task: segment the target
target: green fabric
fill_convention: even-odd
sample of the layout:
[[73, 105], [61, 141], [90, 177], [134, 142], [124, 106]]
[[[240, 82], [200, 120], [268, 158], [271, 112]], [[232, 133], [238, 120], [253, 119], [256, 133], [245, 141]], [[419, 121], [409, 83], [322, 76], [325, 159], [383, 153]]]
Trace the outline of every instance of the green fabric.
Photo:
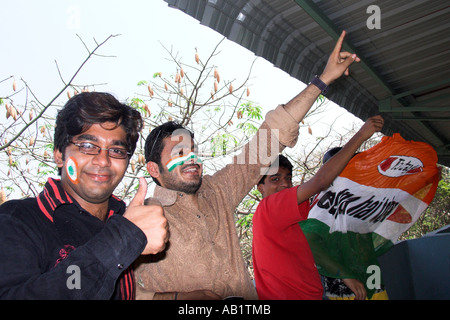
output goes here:
[[357, 279], [365, 285], [369, 300], [376, 290], [367, 288], [367, 280], [371, 274], [366, 272], [369, 265], [378, 265], [377, 253], [374, 246], [374, 239], [377, 243], [377, 246], [383, 251], [392, 246], [392, 243], [378, 235], [370, 233], [366, 234], [361, 234], [353, 232], [341, 233], [343, 232], [335, 232], [329, 233], [330, 229], [328, 225], [316, 219], [307, 219], [299, 223], [307, 239], [313, 254], [319, 273], [324, 276], [343, 279], [348, 278], [352, 278]]

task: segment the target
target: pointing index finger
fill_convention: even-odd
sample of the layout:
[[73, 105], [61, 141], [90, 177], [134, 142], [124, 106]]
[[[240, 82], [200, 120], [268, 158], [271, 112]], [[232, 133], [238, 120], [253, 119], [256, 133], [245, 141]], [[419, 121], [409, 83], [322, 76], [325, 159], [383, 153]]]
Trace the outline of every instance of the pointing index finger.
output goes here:
[[337, 42], [333, 51], [334, 54], [339, 54], [341, 51], [343, 44], [343, 43], [346, 33], [345, 29], [341, 34]]

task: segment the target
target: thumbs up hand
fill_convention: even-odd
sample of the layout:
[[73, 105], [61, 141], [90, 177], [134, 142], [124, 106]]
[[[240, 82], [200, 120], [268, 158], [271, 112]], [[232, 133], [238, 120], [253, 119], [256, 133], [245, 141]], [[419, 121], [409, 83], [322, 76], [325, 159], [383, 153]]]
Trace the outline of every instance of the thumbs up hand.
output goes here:
[[163, 251], [169, 238], [168, 225], [167, 219], [164, 216], [163, 208], [157, 204], [145, 205], [144, 203], [147, 191], [147, 181], [141, 176], [138, 190], [135, 196], [129, 205], [124, 215], [124, 217], [132, 222], [143, 231], [147, 238], [147, 244], [142, 253], [143, 254], [155, 254]]

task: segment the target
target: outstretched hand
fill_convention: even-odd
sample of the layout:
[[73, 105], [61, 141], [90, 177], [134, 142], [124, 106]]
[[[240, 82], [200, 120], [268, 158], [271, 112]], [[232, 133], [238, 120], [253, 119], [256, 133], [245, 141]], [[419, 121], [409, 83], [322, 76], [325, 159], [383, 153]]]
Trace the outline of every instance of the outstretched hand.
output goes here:
[[377, 115], [367, 119], [363, 126], [362, 126], [358, 132], [362, 135], [364, 140], [366, 140], [370, 138], [375, 132], [380, 132], [382, 129], [384, 124], [384, 120], [381, 115]]
[[355, 61], [360, 63], [360, 58], [356, 56], [356, 54], [345, 51], [341, 51], [346, 33], [346, 31], [343, 31], [340, 36], [329, 58], [326, 66], [320, 78], [322, 81], [328, 85], [332, 83], [335, 80], [342, 76], [342, 74], [349, 75], [349, 66]]

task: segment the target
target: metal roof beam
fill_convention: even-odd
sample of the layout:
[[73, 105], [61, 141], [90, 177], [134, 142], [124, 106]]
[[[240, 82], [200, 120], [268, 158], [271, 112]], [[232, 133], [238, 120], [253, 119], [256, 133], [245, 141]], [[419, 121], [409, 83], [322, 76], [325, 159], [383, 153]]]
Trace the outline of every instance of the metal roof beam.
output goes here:
[[400, 107], [388, 108], [380, 107], [379, 110], [380, 112], [391, 113], [413, 112], [450, 112], [450, 106], [430, 106], [414, 107], [410, 106], [412, 107]]
[[410, 105], [410, 107], [418, 107], [426, 105], [430, 105], [435, 103], [441, 100], [449, 100], [450, 98], [450, 94], [443, 94], [429, 99], [418, 101]]
[[450, 117], [441, 118], [433, 117], [414, 117], [416, 116], [410, 117], [396, 117], [398, 116], [394, 117], [393, 116], [392, 120], [397, 121], [449, 121], [450, 119]]
[[[295, 0], [296, 3], [307, 13], [336, 41], [339, 37], [341, 32], [328, 17], [323, 13], [319, 7], [310, 0]], [[359, 64], [368, 74], [374, 78], [377, 82], [387, 93], [390, 98], [395, 97], [394, 90], [384, 80], [366, 61], [363, 55], [354, 47], [344, 40], [343, 48], [348, 51], [355, 53], [361, 60]], [[417, 123], [436, 139], [441, 146], [444, 142], [435, 131], [429, 125], [417, 120]], [[406, 108], [406, 103], [400, 98], [396, 99]]]
[[435, 133], [433, 129], [426, 124], [421, 121], [430, 121], [434, 119], [429, 118], [425, 119], [420, 117], [420, 115], [415, 114], [413, 110], [409, 107], [399, 107], [391, 108], [391, 97], [386, 99], [379, 101], [379, 111], [382, 112], [388, 113], [392, 112], [396, 112], [396, 110], [400, 110], [397, 112], [410, 112], [409, 117], [393, 117], [392, 120], [397, 120], [413, 121], [413, 120], [417, 121], [417, 125], [419, 125], [430, 133], [436, 140], [441, 147], [444, 143], [437, 133]]
[[[322, 12], [319, 7], [309, 0], [295, 0], [296, 3], [301, 7], [336, 41], [340, 36], [342, 30], [339, 30], [329, 18], [324, 14]], [[344, 40], [343, 48], [348, 51], [355, 53], [361, 60], [358, 64], [376, 80], [381, 87], [383, 87], [389, 96], [394, 96], [394, 91], [373, 68], [369, 64], [365, 62], [366, 60], [362, 54], [354, 47], [348, 43]]]
[[397, 100], [406, 96], [430, 90], [440, 88], [438, 87], [444, 86], [450, 84], [450, 78], [446, 79], [417, 88], [397, 94], [393, 95], [393, 98]]

